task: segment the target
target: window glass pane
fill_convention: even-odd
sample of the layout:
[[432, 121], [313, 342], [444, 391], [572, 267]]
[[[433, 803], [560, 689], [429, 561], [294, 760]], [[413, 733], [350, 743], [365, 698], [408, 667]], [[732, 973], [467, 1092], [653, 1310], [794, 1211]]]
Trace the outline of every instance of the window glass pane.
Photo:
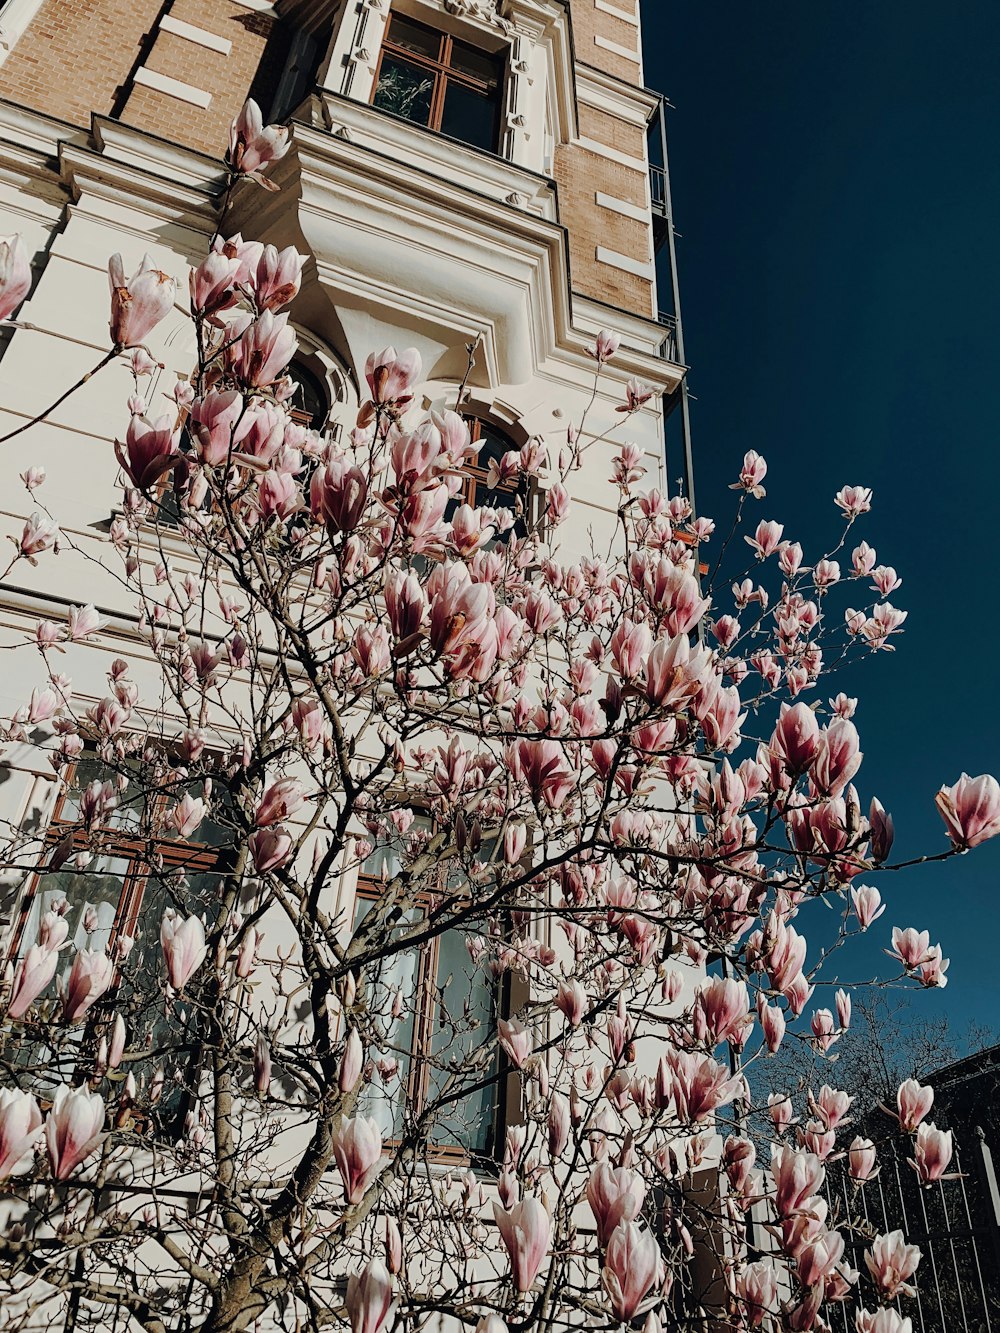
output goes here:
[[441, 45], [441, 34], [435, 30], [397, 13], [391, 16], [386, 40], [398, 46], [434, 59], [439, 57]]
[[[402, 1130], [405, 1110], [413, 1044], [419, 963], [419, 950], [413, 950], [393, 955], [376, 966], [373, 985], [371, 971], [368, 977], [372, 990], [373, 1024], [382, 1037], [382, 1048], [375, 1063], [371, 1082], [365, 1085], [358, 1100], [359, 1113], [375, 1119], [384, 1138], [398, 1137]], [[355, 912], [355, 930], [373, 906], [372, 900], [358, 900]], [[377, 1060], [397, 1062], [395, 1073], [383, 1075], [378, 1065]], [[401, 996], [402, 1012], [399, 1018], [393, 1018], [392, 1011], [397, 992]], [[417, 920], [417, 913], [411, 910], [404, 919], [407, 926]]]
[[383, 57], [373, 103], [378, 108], [422, 125], [429, 125], [434, 79], [426, 70], [404, 59], [385, 53]]
[[447, 80], [440, 128], [443, 133], [472, 146], [492, 152], [497, 148], [497, 103], [494, 96], [487, 96], [453, 80]]
[[[41, 916], [64, 898], [69, 905], [65, 915], [69, 928], [66, 947], [61, 954], [68, 967], [77, 949], [88, 949], [95, 951], [106, 950], [123, 891], [129, 860], [123, 857], [100, 856], [94, 858], [84, 873], [65, 871], [45, 875], [33, 896], [18, 951], [19, 959], [36, 943]], [[45, 994], [54, 993], [54, 983]]]
[[[491, 1040], [495, 1029], [494, 986], [482, 966], [473, 963], [465, 942], [465, 930], [455, 929], [440, 936], [430, 1054], [432, 1058], [428, 1081], [428, 1095], [431, 1100], [442, 1093], [457, 1070], [457, 1079], [447, 1090], [448, 1094], [489, 1077], [496, 1071], [495, 1053], [480, 1067], [470, 1068], [470, 1057]], [[492, 1084], [474, 1091], [441, 1109], [431, 1133], [435, 1143], [454, 1145], [470, 1151], [483, 1151], [488, 1145], [493, 1119], [495, 1089]]]
[[486, 52], [456, 40], [452, 45], [450, 67], [469, 75], [487, 84], [491, 91], [496, 89], [500, 83], [503, 67], [503, 58], [499, 55]]
[[[117, 783], [121, 770], [112, 767], [97, 758], [84, 758], [77, 763], [71, 785], [67, 791], [59, 812], [59, 821], [75, 823], [80, 821], [80, 796], [93, 781]], [[130, 785], [117, 793], [118, 805], [101, 820], [101, 825], [106, 828], [133, 829], [139, 826], [143, 811], [143, 794]], [[121, 768], [127, 771], [131, 761], [125, 761]]]

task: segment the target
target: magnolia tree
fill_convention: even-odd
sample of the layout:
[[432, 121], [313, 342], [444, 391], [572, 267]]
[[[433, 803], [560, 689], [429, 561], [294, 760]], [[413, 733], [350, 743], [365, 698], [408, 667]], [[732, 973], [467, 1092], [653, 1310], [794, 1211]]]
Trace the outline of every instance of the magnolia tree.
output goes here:
[[[888, 650], [906, 615], [886, 601], [900, 580], [853, 531], [872, 498], [861, 486], [837, 494], [845, 534], [832, 554], [812, 556], [769, 520], [740, 542], [740, 518], [764, 497], [765, 460], [748, 453], [738, 480], [737, 523], [714, 562], [738, 572], [707, 580], [714, 524], [644, 483], [640, 450], [623, 442], [613, 461], [616, 533], [607, 550], [558, 555], [574, 469], [598, 466], [585, 420], [560, 441], [535, 440], [493, 462], [491, 480], [520, 490], [520, 512], [456, 504], [475, 446], [458, 412], [416, 413], [420, 357], [388, 348], [367, 359], [368, 399], [344, 442], [327, 441], [292, 420], [294, 335], [283, 310], [298, 292], [303, 258], [220, 230], [189, 282], [197, 360], [164, 411], [145, 400], [149, 333], [174, 305], [174, 282], [148, 262], [130, 277], [111, 259], [111, 346], [136, 378], [124, 417], [109, 550], [88, 557], [116, 567], [142, 628], [132, 660], [110, 659], [106, 697], [78, 708], [60, 654], [103, 630], [93, 606], [36, 626], [37, 688], [4, 727], [6, 742], [46, 744], [61, 793], [56, 836], [8, 828], [4, 864], [25, 895], [0, 998], [0, 1293], [7, 1327], [192, 1330], [477, 1327], [487, 1333], [572, 1326], [824, 1330], [841, 1302], [860, 1333], [906, 1333], [896, 1302], [919, 1280], [918, 1252], [898, 1233], [870, 1240], [864, 1278], [845, 1259], [855, 1216], [828, 1217], [823, 1163], [849, 1153], [859, 1218], [875, 1146], [851, 1133], [850, 1098], [825, 1083], [794, 1102], [768, 1081], [767, 1058], [784, 1042], [808, 1042], [829, 1059], [850, 1023], [851, 996], [825, 980], [819, 965], [863, 931], [883, 931], [890, 959], [883, 981], [943, 987], [947, 962], [925, 932], [886, 912], [875, 879], [894, 864], [892, 818], [855, 785], [862, 759], [850, 697], [820, 698], [824, 660]], [[931, 855], [956, 855], [1000, 832], [1000, 789], [992, 777], [962, 778], [937, 796], [947, 838]], [[950, 1167], [951, 1137], [932, 1123], [930, 1090], [904, 1084], [897, 1107], [918, 1179], [930, 1188]], [[251, 189], [288, 145], [250, 103], [232, 129], [229, 188]], [[54, 561], [61, 537], [37, 466], [23, 475], [37, 506], [12, 561]], [[0, 316], [8, 319], [28, 289], [25, 249], [14, 237], [0, 251]], [[133, 918], [105, 890], [124, 846], [143, 905]], [[774, 1253], [748, 1261], [749, 1210], [769, 1221]], [[618, 346], [610, 332], [592, 350], [598, 377]], [[652, 395], [631, 382], [621, 423]], [[860, 609], [832, 609], [842, 589]]]

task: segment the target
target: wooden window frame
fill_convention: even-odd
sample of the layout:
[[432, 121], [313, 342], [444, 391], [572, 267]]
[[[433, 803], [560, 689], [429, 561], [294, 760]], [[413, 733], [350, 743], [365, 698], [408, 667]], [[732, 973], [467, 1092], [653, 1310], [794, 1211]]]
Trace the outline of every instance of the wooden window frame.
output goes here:
[[[374, 106], [378, 94], [383, 60], [386, 55], [405, 61], [424, 69], [433, 80], [427, 124], [404, 116], [399, 118], [437, 133], [441, 132], [448, 82], [454, 82], [482, 95], [493, 104], [495, 124], [492, 149], [481, 150], [475, 143], [466, 145], [476, 150], [499, 154], [501, 146], [501, 116], [508, 63], [501, 52], [492, 52], [437, 28], [421, 20], [393, 9], [390, 13], [376, 64], [370, 102]], [[467, 72], [454, 68], [451, 63], [455, 41], [464, 46], [472, 47], [488, 57], [498, 56], [498, 77], [495, 95], [491, 97], [488, 83]], [[391, 35], [393, 19], [397, 16], [439, 39], [436, 59], [393, 42]]]
[[[112, 957], [114, 943], [120, 935], [134, 935], [140, 919], [147, 883], [152, 874], [161, 875], [177, 870], [192, 874], [218, 873], [227, 848], [157, 837], [145, 837], [113, 824], [103, 824], [93, 829], [106, 840], [99, 853], [102, 857], [126, 859], [129, 864], [120, 876], [123, 882], [114, 919], [109, 931], [107, 951]], [[65, 776], [67, 785], [58, 797], [45, 831], [40, 859], [44, 863], [51, 852], [69, 833], [72, 837], [72, 855], [88, 849], [88, 836], [78, 819], [63, 817], [70, 794], [67, 786], [76, 778], [81, 762], [90, 762], [93, 756], [86, 754], [71, 765]], [[20, 901], [17, 921], [8, 950], [8, 960], [15, 963], [20, 953], [24, 932], [37, 893], [44, 887], [46, 875], [40, 871], [34, 874]], [[164, 811], [173, 799], [164, 792], [153, 797], [156, 812]], [[160, 869], [153, 871], [149, 864], [154, 856], [160, 861]], [[108, 993], [113, 995], [117, 982], [117, 976]], [[80, 872], [82, 879], [88, 876], [87, 870]]]
[[[447, 930], [414, 947], [419, 953], [413, 988], [416, 1005], [413, 1029], [405, 1074], [401, 1080], [400, 1095], [419, 1113], [427, 1101], [433, 1065], [432, 1047], [435, 1011], [438, 995], [437, 979], [442, 940]], [[502, 1142], [506, 1119], [504, 1066], [502, 1064], [493, 1097], [486, 1143], [482, 1148], [468, 1149], [458, 1144], [428, 1142], [430, 1158], [444, 1165], [482, 1165], [495, 1160], [497, 1145]], [[379, 878], [359, 872], [355, 889], [355, 917], [359, 903], [378, 902], [385, 890]], [[492, 1033], [496, 1033], [496, 1020], [506, 1008], [507, 990], [502, 981], [494, 983], [495, 1018]], [[430, 888], [418, 894], [417, 907], [425, 921], [438, 891]], [[418, 817], [425, 817], [423, 811], [414, 811]]]

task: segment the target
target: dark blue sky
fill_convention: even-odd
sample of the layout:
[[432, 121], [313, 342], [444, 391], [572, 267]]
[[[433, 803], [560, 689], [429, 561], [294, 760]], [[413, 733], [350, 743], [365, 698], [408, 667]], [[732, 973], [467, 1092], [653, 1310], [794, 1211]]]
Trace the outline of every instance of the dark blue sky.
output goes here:
[[[1000, 4], [895, 0], [835, 5], [825, 0], [643, 1], [646, 82], [670, 98], [670, 151], [693, 412], [700, 509], [723, 522], [733, 500], [724, 488], [751, 447], [769, 460], [768, 493], [754, 517], [779, 519], [805, 543], [807, 559], [838, 531], [832, 497], [845, 482], [874, 488], [875, 506], [857, 530], [905, 580], [890, 600], [911, 612], [896, 652], [866, 659], [842, 685], [862, 700], [857, 717], [866, 756], [859, 782], [864, 800], [877, 793], [896, 818], [898, 853], [913, 855], [947, 845], [932, 799], [939, 785], [968, 773], [1000, 772], [996, 551], [1000, 478], [996, 392], [1000, 337], [1000, 81]], [[876, 880], [891, 905], [858, 963], [874, 967], [892, 924], [926, 926], [953, 961], [947, 990], [917, 997], [916, 1013], [948, 1014], [961, 1031], [973, 1017], [1000, 1026], [998, 932], [1000, 839], [964, 857]]]

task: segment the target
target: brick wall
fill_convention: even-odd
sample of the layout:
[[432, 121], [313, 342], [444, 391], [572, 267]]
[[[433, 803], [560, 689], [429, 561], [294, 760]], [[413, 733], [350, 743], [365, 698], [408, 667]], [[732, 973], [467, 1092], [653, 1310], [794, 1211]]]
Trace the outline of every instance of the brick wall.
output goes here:
[[108, 115], [122, 95], [145, 42], [157, 25], [162, 0], [47, 0], [0, 69], [0, 97], [80, 126], [89, 126], [92, 112]]
[[[598, 258], [599, 248], [642, 266], [652, 259], [651, 223], [626, 216], [596, 202], [599, 193], [646, 211], [648, 204], [648, 174], [613, 156], [644, 163], [646, 152], [644, 129], [580, 100], [579, 107], [579, 136], [613, 150], [611, 156], [598, 153], [578, 142], [558, 148], [553, 170], [559, 186], [562, 219], [568, 227], [574, 289], [582, 294], [646, 317], [655, 314], [652, 281]], [[642, 86], [640, 65], [594, 42], [596, 36], [636, 53], [640, 48], [640, 28], [591, 0], [571, 0], [576, 60], [634, 86]], [[606, 0], [612, 9], [638, 15], [638, 0]]]
[[146, 69], [212, 94], [208, 109], [193, 105], [168, 93], [136, 84], [131, 91], [122, 112], [123, 121], [219, 157], [225, 147], [230, 122], [248, 95], [256, 95], [266, 115], [282, 70], [289, 35], [275, 18], [253, 11], [230, 0], [174, 0], [169, 10], [170, 17], [233, 43], [229, 54], [221, 53], [170, 31], [159, 30], [144, 64]]
[[[0, 70], [0, 97], [81, 126], [89, 125], [92, 111], [103, 115], [118, 114], [125, 123], [216, 156], [223, 154], [231, 120], [249, 93], [258, 97], [266, 113], [280, 76], [288, 41], [288, 32], [276, 19], [227, 0], [66, 0], [47, 0]], [[212, 95], [208, 108], [132, 81], [139, 66]], [[164, 14], [232, 43], [228, 55], [158, 27]]]
[[[594, 67], [634, 85], [642, 85], [641, 65], [601, 45], [594, 40], [598, 37], [628, 51], [638, 52], [640, 48], [639, 27], [597, 6], [594, 0], [572, 0], [572, 15], [576, 56], [580, 62]], [[638, 16], [638, 0], [607, 0], [613, 9]]]

